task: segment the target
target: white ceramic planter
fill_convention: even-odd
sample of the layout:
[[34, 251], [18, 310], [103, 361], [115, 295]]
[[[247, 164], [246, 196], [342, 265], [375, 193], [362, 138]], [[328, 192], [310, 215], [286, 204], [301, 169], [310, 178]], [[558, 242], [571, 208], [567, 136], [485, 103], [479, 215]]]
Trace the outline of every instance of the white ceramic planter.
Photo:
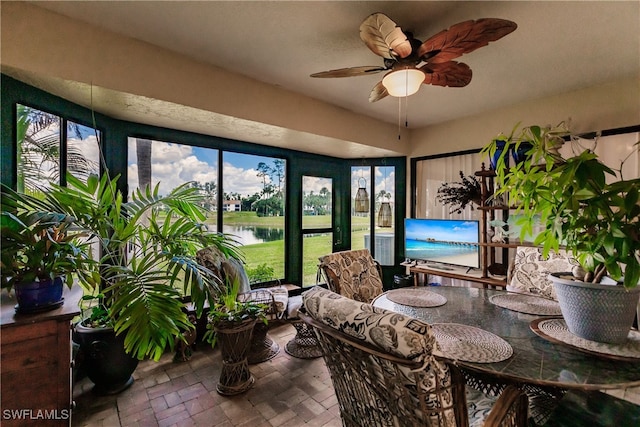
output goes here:
[[635, 316], [640, 294], [640, 286], [629, 290], [625, 289], [622, 285], [606, 285], [582, 282], [561, 277], [572, 273], [554, 273], [549, 275], [549, 279], [553, 282], [564, 319], [570, 332], [582, 338], [593, 341], [617, 344], [624, 342], [627, 338]]

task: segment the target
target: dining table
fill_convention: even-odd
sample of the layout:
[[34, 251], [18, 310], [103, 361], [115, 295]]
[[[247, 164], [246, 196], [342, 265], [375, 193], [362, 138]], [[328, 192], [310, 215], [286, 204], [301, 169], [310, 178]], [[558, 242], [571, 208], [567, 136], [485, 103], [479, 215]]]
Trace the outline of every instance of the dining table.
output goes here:
[[[455, 341], [456, 326], [467, 327], [472, 330], [486, 333], [499, 341], [495, 351], [509, 352], [492, 360], [475, 360], [471, 357], [441, 353], [442, 357], [450, 359], [466, 372], [467, 382], [490, 393], [497, 393], [508, 384], [515, 384], [525, 389], [530, 398], [530, 405], [538, 418], [543, 419], [555, 408], [554, 404], [569, 390], [596, 390], [621, 389], [640, 385], [640, 358], [612, 356], [582, 349], [550, 337], [537, 330], [538, 322], [562, 316], [543, 316], [505, 308], [495, 303], [497, 299], [514, 293], [508, 291], [473, 287], [453, 286], [421, 286], [406, 289], [407, 298], [397, 298], [401, 290], [390, 290], [380, 295], [372, 302], [373, 306], [411, 316], [431, 324], [436, 332], [440, 327]], [[416, 304], [427, 295], [437, 298], [437, 304]], [[468, 340], [473, 345], [484, 346], [465, 334], [459, 341]]]

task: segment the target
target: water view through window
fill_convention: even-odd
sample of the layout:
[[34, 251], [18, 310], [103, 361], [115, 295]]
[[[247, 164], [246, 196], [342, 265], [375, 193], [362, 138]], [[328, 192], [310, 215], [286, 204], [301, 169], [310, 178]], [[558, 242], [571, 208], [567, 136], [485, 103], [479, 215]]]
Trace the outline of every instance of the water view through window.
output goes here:
[[[204, 196], [205, 207], [209, 211], [207, 223], [213, 231], [220, 231], [233, 237], [244, 257], [246, 270], [252, 283], [266, 282], [284, 277], [284, 227], [285, 161], [281, 159], [228, 152], [222, 152], [222, 184], [218, 180], [219, 150], [190, 146], [176, 143], [129, 138], [128, 169], [128, 179], [129, 193], [142, 185], [159, 185], [160, 194], [165, 194], [181, 184], [188, 183], [198, 188]], [[218, 225], [218, 208], [222, 205], [222, 223]]]

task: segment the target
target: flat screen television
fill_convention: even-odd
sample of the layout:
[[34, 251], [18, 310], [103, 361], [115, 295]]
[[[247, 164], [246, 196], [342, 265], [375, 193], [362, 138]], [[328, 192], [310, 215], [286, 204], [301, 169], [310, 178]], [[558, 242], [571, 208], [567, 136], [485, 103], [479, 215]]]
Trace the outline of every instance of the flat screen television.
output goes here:
[[405, 257], [411, 260], [424, 261], [434, 267], [445, 267], [449, 265], [476, 268], [480, 267], [479, 220], [435, 219], [427, 219], [405, 218]]

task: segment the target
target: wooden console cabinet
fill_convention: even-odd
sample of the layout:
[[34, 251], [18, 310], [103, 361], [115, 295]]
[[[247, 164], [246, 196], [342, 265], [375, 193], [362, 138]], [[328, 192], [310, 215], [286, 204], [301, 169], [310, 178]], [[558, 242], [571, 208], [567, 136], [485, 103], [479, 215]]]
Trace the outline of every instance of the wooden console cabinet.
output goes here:
[[2, 292], [1, 310], [0, 373], [1, 377], [0, 414], [0, 425], [5, 426], [70, 426], [72, 405], [71, 338], [71, 320], [80, 313], [78, 302], [82, 294], [82, 289], [76, 286], [71, 290], [65, 288], [65, 300], [63, 306], [51, 311], [34, 314], [15, 314], [15, 299], [5, 291]]

